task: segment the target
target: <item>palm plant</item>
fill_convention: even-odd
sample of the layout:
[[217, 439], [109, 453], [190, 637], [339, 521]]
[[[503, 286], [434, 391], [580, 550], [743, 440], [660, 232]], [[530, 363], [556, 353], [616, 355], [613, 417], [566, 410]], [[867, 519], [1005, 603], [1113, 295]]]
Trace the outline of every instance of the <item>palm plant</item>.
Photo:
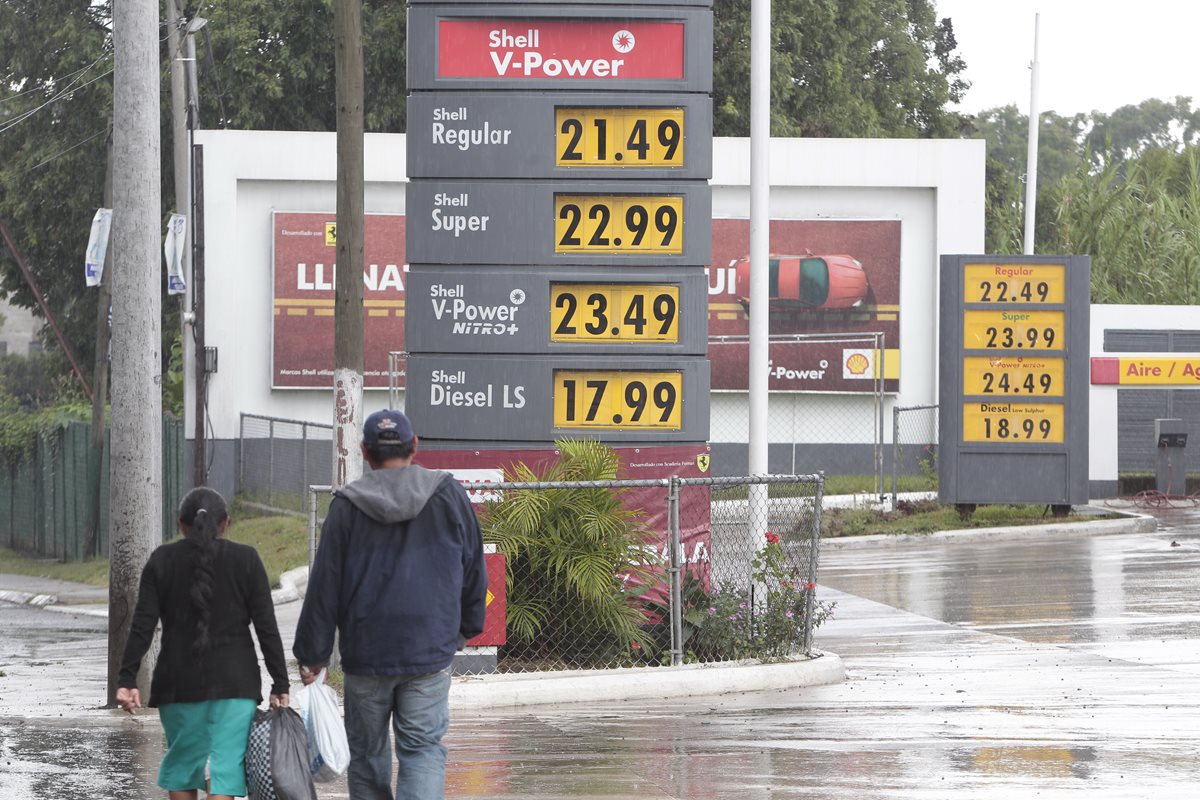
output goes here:
[[[643, 523], [644, 515], [623, 505], [621, 491], [603, 487], [505, 490], [501, 500], [490, 502], [482, 516], [483, 538], [507, 556], [507, 619], [509, 642], [502, 656], [531, 658], [571, 666], [593, 666], [628, 653], [631, 646], [641, 648], [650, 644], [643, 605], [636, 601], [642, 588], [664, 579], [662, 570], [645, 565], [647, 547], [656, 537]], [[524, 482], [606, 481], [616, 479], [620, 459], [610, 447], [592, 440], [563, 440], [555, 443], [560, 456], [539, 471], [521, 462], [506, 473], [506, 480]]]

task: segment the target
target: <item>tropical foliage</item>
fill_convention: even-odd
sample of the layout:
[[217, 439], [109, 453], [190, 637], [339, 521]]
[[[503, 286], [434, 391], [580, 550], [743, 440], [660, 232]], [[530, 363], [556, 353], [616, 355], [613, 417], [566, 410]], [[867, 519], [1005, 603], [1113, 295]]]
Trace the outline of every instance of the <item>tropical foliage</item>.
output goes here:
[[[623, 656], [634, 643], [639, 649], [651, 646], [645, 611], [637, 599], [645, 588], [664, 580], [664, 571], [644, 564], [645, 554], [655, 535], [645, 527], [642, 514], [624, 507], [621, 492], [606, 488], [552, 488], [531, 490], [505, 490], [503, 499], [489, 503], [481, 518], [484, 540], [506, 555], [507, 618], [509, 641], [506, 654], [568, 666], [590, 666]], [[506, 480], [525, 482], [603, 481], [616, 479], [619, 461], [612, 448], [592, 440], [565, 440], [557, 442], [558, 458], [540, 470], [520, 463], [505, 475]]]

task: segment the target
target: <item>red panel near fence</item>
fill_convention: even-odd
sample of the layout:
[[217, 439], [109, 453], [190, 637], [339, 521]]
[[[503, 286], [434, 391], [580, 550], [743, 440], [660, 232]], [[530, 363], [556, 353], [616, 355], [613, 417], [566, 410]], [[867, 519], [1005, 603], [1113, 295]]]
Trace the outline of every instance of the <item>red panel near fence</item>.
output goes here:
[[489, 553], [484, 555], [488, 576], [488, 590], [484, 629], [482, 633], [467, 642], [468, 646], [498, 646], [506, 643], [506, 555], [498, 553]]

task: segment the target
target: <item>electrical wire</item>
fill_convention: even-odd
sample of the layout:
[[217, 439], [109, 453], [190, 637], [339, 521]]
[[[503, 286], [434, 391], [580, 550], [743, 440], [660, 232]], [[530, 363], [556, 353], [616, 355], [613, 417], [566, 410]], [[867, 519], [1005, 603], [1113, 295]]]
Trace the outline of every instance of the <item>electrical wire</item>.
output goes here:
[[8, 173], [5, 177], [11, 179], [25, 174], [48, 164], [68, 153], [107, 133], [107, 126], [106, 128], [63, 150], [35, 165], [12, 173]]
[[[6, 97], [0, 98], [0, 105], [27, 95], [43, 91], [45, 87], [41, 86], [37, 86], [26, 90]], [[60, 80], [64, 81], [72, 78], [92, 68], [96, 62], [81, 68], [75, 72], [63, 76]], [[99, 58], [113, 55], [110, 49]]]

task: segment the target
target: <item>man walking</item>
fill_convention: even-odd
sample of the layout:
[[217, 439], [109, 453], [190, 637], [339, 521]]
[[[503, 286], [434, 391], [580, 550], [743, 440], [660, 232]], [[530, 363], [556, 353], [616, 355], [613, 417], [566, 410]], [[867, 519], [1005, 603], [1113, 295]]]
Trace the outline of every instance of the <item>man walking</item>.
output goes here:
[[480, 529], [466, 492], [449, 473], [429, 470], [412, 463], [418, 442], [408, 417], [395, 409], [372, 413], [364, 423], [362, 451], [372, 471], [335, 493], [326, 519], [304, 601], [293, 648], [304, 684], [310, 683], [331, 657], [336, 626], [345, 680], [345, 724], [351, 756], [347, 779], [351, 800], [392, 800], [388, 723], [392, 722], [398, 766], [395, 797], [405, 800], [439, 800], [444, 797], [446, 747], [440, 743], [449, 723], [448, 696], [454, 651], [483, 630], [487, 581]]

